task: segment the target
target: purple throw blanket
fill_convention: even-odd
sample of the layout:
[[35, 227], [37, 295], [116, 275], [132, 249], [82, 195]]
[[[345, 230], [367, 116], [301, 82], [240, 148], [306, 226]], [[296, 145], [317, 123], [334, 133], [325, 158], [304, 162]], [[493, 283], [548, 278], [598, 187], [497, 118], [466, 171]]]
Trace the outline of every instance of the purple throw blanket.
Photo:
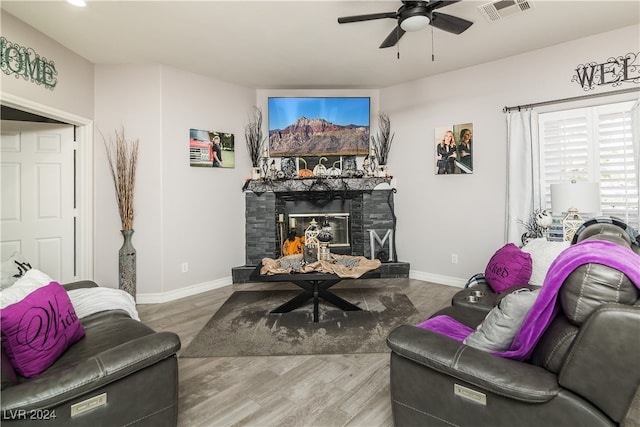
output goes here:
[[[543, 285], [537, 298], [516, 335], [508, 351], [493, 353], [498, 356], [519, 360], [524, 360], [528, 357], [558, 310], [556, 303], [558, 292], [567, 277], [579, 266], [590, 263], [602, 264], [618, 270], [624, 274], [640, 289], [640, 257], [628, 248], [608, 241], [588, 240], [571, 246], [563, 251], [552, 263], [546, 276]], [[441, 315], [428, 320], [416, 326], [442, 334], [461, 342], [475, 330], [448, 316]]]

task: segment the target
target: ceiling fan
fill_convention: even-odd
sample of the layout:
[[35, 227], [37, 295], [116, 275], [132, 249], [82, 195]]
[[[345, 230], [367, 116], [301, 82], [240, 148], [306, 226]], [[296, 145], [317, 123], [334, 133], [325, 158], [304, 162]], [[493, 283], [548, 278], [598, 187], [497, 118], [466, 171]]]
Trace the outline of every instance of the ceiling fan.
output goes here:
[[435, 10], [458, 2], [461, 0], [445, 1], [408, 1], [402, 0], [402, 6], [395, 12], [378, 13], [341, 17], [337, 18], [340, 24], [389, 18], [396, 19], [398, 23], [396, 27], [386, 38], [379, 47], [385, 48], [394, 46], [406, 31], [417, 31], [430, 25], [441, 30], [456, 34], [460, 34], [469, 28], [473, 23], [467, 20], [454, 16], [434, 11]]

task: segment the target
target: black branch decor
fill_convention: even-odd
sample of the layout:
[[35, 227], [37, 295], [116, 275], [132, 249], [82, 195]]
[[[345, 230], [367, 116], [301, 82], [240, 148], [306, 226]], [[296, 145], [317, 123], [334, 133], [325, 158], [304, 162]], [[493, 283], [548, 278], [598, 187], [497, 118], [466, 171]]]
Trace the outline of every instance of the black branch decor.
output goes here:
[[259, 167], [262, 147], [266, 138], [263, 138], [262, 129], [262, 125], [263, 117], [261, 109], [258, 107], [254, 106], [249, 116], [249, 123], [245, 127], [245, 136], [247, 147], [252, 164], [253, 167]]
[[372, 135], [371, 140], [378, 160], [378, 164], [383, 165], [387, 164], [389, 154], [395, 133], [391, 133], [391, 126], [389, 117], [386, 113], [380, 112], [379, 115], [379, 121], [378, 126], [379, 130], [376, 136]]

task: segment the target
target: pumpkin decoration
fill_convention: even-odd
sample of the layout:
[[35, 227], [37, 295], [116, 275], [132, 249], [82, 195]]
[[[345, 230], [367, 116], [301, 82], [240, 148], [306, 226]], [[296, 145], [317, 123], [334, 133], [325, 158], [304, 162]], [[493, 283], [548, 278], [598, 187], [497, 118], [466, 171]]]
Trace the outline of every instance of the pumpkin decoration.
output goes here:
[[298, 160], [304, 163], [304, 169], [299, 169], [298, 174], [300, 177], [304, 178], [313, 176], [313, 171], [309, 169], [307, 169], [307, 163], [305, 159], [301, 158]]
[[328, 169], [327, 173], [328, 173], [329, 176], [341, 176], [342, 172], [340, 168], [335, 166], [340, 164], [340, 160], [338, 160], [334, 162], [332, 167]]
[[318, 161], [318, 165], [315, 166], [313, 170], [313, 174], [320, 177], [325, 176], [327, 173], [327, 169], [322, 163], [323, 159], [325, 161], [329, 160], [325, 157], [320, 157]]
[[304, 237], [297, 236], [293, 232], [284, 242], [282, 246], [282, 253], [284, 256], [298, 254], [302, 254], [305, 242]]

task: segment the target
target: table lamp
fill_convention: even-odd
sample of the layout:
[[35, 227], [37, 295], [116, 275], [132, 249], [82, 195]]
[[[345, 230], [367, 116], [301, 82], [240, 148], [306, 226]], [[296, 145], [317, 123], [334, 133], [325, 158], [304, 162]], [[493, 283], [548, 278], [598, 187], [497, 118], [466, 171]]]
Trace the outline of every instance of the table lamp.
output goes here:
[[599, 183], [581, 182], [572, 181], [571, 183], [554, 184], [550, 184], [552, 211], [558, 213], [567, 213], [562, 221], [563, 227], [563, 239], [571, 242], [577, 230], [585, 221], [578, 212], [587, 213], [600, 213], [600, 192]]

